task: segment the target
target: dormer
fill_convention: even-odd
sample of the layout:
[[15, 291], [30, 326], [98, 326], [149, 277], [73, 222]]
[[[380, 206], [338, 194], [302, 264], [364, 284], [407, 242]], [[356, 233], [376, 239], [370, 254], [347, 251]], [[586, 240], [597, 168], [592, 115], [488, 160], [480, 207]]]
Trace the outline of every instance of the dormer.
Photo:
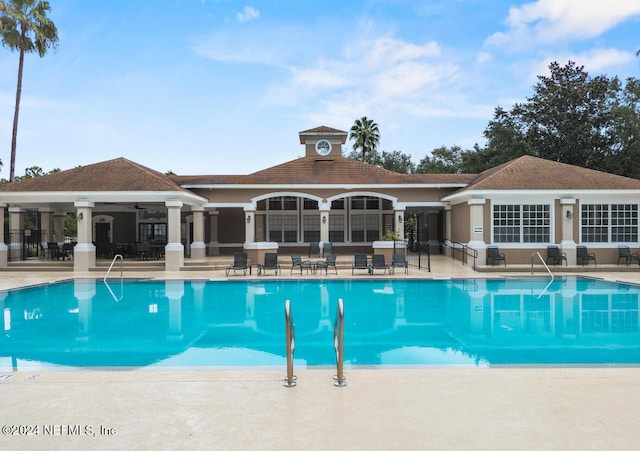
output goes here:
[[348, 133], [343, 131], [324, 126], [321, 126], [316, 128], [299, 132], [300, 143], [305, 145], [305, 156], [325, 157], [342, 156], [342, 146], [346, 141]]

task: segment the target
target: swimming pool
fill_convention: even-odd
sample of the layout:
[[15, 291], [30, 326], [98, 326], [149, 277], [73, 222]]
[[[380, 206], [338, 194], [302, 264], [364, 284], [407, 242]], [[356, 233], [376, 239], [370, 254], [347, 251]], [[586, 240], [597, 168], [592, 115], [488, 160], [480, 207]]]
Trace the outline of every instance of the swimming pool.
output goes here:
[[334, 366], [333, 327], [338, 297], [344, 300], [345, 330], [345, 366], [403, 366], [584, 365], [640, 365], [640, 333], [638, 325], [639, 286], [578, 277], [563, 277], [551, 282], [545, 278], [418, 280], [401, 279], [226, 281], [176, 280], [161, 281], [115, 280], [105, 284], [101, 280], [79, 279], [0, 293], [4, 332], [0, 340], [0, 370], [120, 368], [133, 369], [255, 367], [285, 367], [284, 302], [290, 298], [295, 328], [295, 366]]

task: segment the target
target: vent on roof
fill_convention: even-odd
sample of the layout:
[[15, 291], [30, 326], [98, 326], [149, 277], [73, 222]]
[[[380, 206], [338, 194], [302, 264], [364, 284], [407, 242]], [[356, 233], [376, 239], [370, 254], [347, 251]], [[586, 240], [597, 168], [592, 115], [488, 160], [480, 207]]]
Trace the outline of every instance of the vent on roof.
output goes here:
[[317, 162], [321, 162], [325, 161], [327, 162], [334, 161], [334, 159], [332, 158], [316, 158], [315, 161]]

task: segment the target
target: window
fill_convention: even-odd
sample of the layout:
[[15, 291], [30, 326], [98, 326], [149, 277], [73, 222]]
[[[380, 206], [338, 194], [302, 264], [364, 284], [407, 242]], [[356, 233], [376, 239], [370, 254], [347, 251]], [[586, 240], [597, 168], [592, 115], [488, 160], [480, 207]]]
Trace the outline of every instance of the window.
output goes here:
[[310, 199], [304, 199], [303, 204], [303, 208], [306, 210], [318, 210], [318, 201]]
[[329, 241], [334, 242], [345, 242], [345, 219], [343, 215], [329, 215]]
[[532, 205], [494, 205], [493, 210], [493, 241], [497, 243], [550, 243], [550, 206], [543, 204], [534, 204]]
[[378, 210], [380, 207], [380, 199], [376, 197], [355, 196], [351, 198], [351, 206], [352, 210], [361, 210], [365, 209], [370, 210]]
[[523, 219], [523, 242], [528, 243], [545, 243], [550, 241], [550, 224], [549, 205], [522, 205]]
[[284, 215], [270, 214], [268, 218], [269, 233], [268, 234], [270, 241], [279, 242], [297, 242], [297, 220], [295, 215]]
[[290, 196], [286, 196], [282, 197], [275, 197], [269, 199], [268, 206], [269, 210], [297, 210], [297, 198]]
[[167, 223], [139, 223], [139, 241], [144, 242], [157, 241], [155, 242], [167, 243]]
[[351, 216], [351, 242], [366, 242], [379, 240], [380, 232], [379, 233], [380, 223], [380, 217], [376, 214], [357, 214]]
[[513, 205], [495, 205], [493, 209], [493, 230], [494, 236], [493, 241], [497, 243], [503, 243], [520, 242], [520, 213], [519, 206]]
[[581, 206], [581, 234], [582, 242], [599, 242], [626, 243], [638, 241], [638, 204], [586, 204]]
[[303, 236], [303, 241], [307, 242], [311, 242], [320, 241], [320, 218], [319, 214], [315, 214], [311, 215], [308, 214], [303, 216], [303, 225], [304, 229]]
[[611, 206], [611, 238], [613, 242], [634, 242], [638, 241], [638, 205], [633, 205], [615, 204]]

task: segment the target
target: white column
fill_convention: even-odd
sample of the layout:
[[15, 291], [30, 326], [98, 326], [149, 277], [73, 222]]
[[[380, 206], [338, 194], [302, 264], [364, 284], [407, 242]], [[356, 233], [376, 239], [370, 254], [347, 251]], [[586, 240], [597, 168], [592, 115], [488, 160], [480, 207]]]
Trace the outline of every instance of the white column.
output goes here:
[[[448, 205], [445, 208], [445, 237], [443, 238], [450, 240], [452, 239], [452, 230], [451, 211], [451, 207], [452, 206]], [[443, 250], [444, 251], [444, 255], [448, 256], [452, 256], [447, 252], [450, 252], [450, 248], [445, 246]]]
[[56, 242], [59, 244], [63, 243], [65, 238], [64, 235], [64, 223], [66, 215], [66, 212], [56, 211], [58, 212], [54, 212], [53, 225], [53, 229], [51, 237], [51, 241]]
[[24, 227], [24, 211], [19, 207], [9, 207], [9, 232], [14, 234], [13, 235], [10, 240], [10, 245], [9, 256], [21, 256], [22, 242], [22, 231]]
[[206, 247], [204, 241], [204, 208], [192, 208], [193, 214], [193, 234], [191, 246], [191, 259], [198, 259], [205, 258], [206, 254]]
[[[39, 208], [40, 217], [41, 241], [45, 243], [53, 241], [53, 220], [52, 222], [53, 215], [53, 211], [49, 208]], [[45, 232], [44, 234], [41, 232]]]
[[484, 208], [486, 201], [485, 199], [470, 199], [468, 203], [470, 211], [470, 239], [468, 246], [478, 251], [478, 256], [477, 265], [484, 265], [486, 261], [486, 244], [484, 240]]
[[8, 248], [5, 243], [4, 226], [4, 215], [7, 204], [3, 202], [0, 202], [0, 219], [2, 219], [0, 230], [0, 267], [8, 267]]
[[255, 242], [255, 210], [250, 210], [245, 208], [245, 242], [250, 243]]
[[575, 214], [575, 199], [560, 199], [561, 209], [560, 209], [562, 228], [562, 235], [560, 238], [560, 245], [562, 252], [566, 253], [567, 261], [567, 265], [577, 265], [576, 250], [576, 243], [574, 239], [574, 225], [576, 220], [579, 221], [579, 215], [577, 218]]
[[[77, 218], [77, 234], [78, 241], [74, 249], [74, 272], [86, 272], [96, 266], [96, 249], [92, 241], [93, 230], [92, 211], [95, 203], [85, 200], [73, 202], [77, 210], [76, 216]], [[60, 241], [64, 241], [64, 234], [62, 230], [61, 236], [56, 238]]]
[[183, 203], [177, 200], [172, 200], [164, 202], [168, 210], [167, 214], [168, 242], [165, 248], [165, 270], [170, 271], [179, 271], [184, 264], [184, 247], [181, 241], [181, 210]]
[[404, 218], [405, 208], [400, 209], [398, 208], [394, 210], [394, 230], [396, 231], [396, 235], [400, 240], [404, 240], [405, 236], [404, 235]]
[[330, 203], [326, 202], [319, 203], [320, 225], [320, 242], [326, 242], [330, 241], [329, 237], [330, 211]]
[[209, 250], [209, 255], [219, 255], [220, 249], [218, 238], [218, 223], [219, 213], [217, 210], [209, 211], [209, 213], [210, 240], [208, 244]]

